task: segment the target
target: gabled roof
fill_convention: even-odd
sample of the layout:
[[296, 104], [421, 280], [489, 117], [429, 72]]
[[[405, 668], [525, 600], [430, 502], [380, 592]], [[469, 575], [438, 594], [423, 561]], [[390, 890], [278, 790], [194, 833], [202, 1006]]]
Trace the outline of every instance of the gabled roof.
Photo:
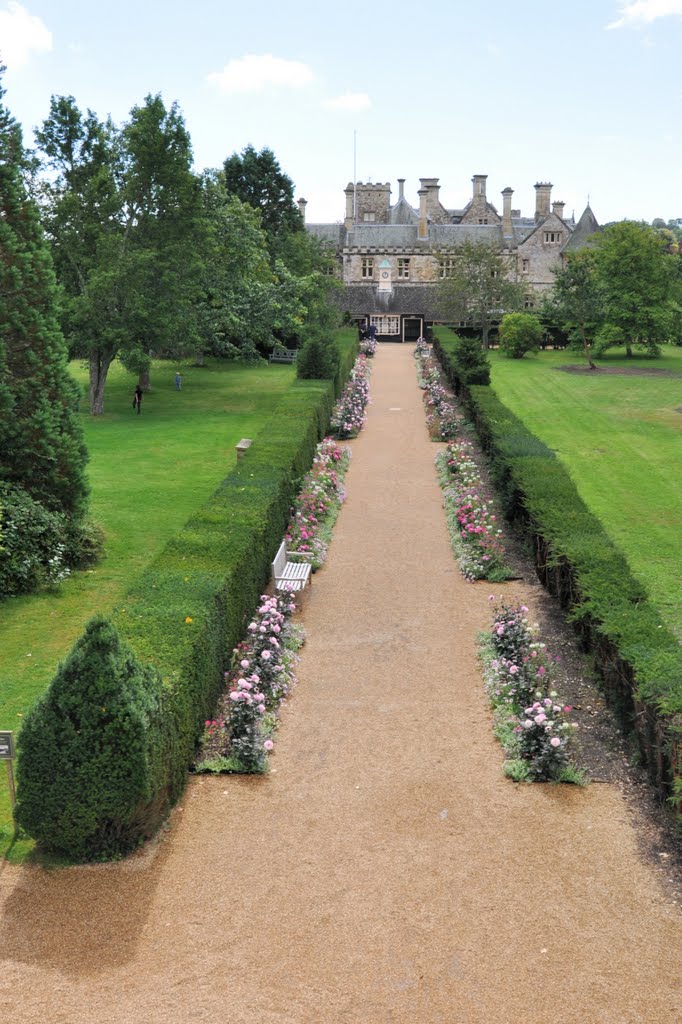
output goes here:
[[418, 212], [402, 196], [398, 201], [390, 210], [390, 223], [394, 225], [411, 225], [418, 224], [419, 218]]
[[383, 315], [393, 313], [401, 313], [407, 315], [423, 316], [428, 320], [443, 320], [444, 314], [440, 307], [439, 290], [436, 284], [421, 284], [417, 285], [395, 284], [390, 291], [380, 292], [376, 284], [355, 284], [346, 286], [335, 293], [334, 300], [340, 309], [356, 316], [372, 314]]
[[588, 204], [580, 218], [571, 236], [562, 248], [562, 252], [573, 251], [577, 250], [585, 246], [594, 235], [602, 230]]
[[563, 219], [552, 211], [547, 217], [535, 224], [531, 230], [518, 243], [519, 245], [524, 244], [539, 230], [552, 230], [553, 227], [563, 228], [569, 236], [572, 231], [571, 226]]

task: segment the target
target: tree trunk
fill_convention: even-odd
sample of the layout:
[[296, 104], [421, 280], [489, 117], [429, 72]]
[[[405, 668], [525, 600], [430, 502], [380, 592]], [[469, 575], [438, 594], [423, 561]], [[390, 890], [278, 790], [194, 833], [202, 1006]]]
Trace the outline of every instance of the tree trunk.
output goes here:
[[481, 324], [482, 336], [482, 348], [485, 350], [489, 349], [489, 325], [485, 324]]
[[115, 351], [98, 349], [93, 349], [90, 355], [89, 364], [89, 395], [90, 413], [94, 416], [102, 415], [104, 411], [104, 390], [109, 367], [115, 355]]
[[138, 385], [146, 392], [151, 391], [150, 376], [150, 368], [144, 370], [139, 373], [138, 381]]
[[590, 370], [596, 370], [597, 368], [591, 357], [591, 347], [584, 330], [581, 325], [580, 330], [582, 339], [584, 355], [587, 361]]
[[626, 357], [628, 358], [632, 358], [633, 354], [631, 343], [628, 339], [625, 346], [626, 352]]
[[204, 351], [197, 351], [195, 358], [194, 365], [201, 367], [205, 366], [204, 359]]

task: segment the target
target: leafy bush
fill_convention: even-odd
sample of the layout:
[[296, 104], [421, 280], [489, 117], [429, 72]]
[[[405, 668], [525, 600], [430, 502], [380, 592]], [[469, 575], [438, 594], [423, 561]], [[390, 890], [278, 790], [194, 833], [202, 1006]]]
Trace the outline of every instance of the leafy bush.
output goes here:
[[2, 534], [2, 545], [0, 549], [0, 598], [31, 592], [45, 586], [55, 585], [69, 575], [68, 558], [68, 542], [69, 530], [65, 516], [59, 512], [48, 510], [20, 487], [11, 487], [5, 484], [0, 487]]
[[322, 340], [316, 337], [312, 337], [305, 342], [299, 352], [297, 363], [297, 376], [301, 379], [317, 379], [334, 380], [339, 366], [339, 353], [335, 343], [331, 340]]
[[543, 327], [538, 317], [529, 313], [516, 312], [503, 315], [499, 328], [500, 348], [509, 358], [522, 358], [526, 352], [538, 350], [543, 334]]
[[169, 738], [164, 729], [160, 677], [151, 667], [141, 665], [127, 646], [122, 643], [114, 626], [102, 617], [92, 619], [40, 702], [30, 711], [19, 738], [17, 822], [49, 850], [76, 860], [125, 853], [147, 834], [148, 816], [145, 807], [153, 797], [163, 805], [164, 756]]
[[483, 349], [479, 339], [471, 337], [460, 337], [448, 328], [438, 327], [434, 334], [433, 349], [456, 395], [465, 394], [471, 385], [488, 385], [490, 381], [490, 367], [487, 355]]

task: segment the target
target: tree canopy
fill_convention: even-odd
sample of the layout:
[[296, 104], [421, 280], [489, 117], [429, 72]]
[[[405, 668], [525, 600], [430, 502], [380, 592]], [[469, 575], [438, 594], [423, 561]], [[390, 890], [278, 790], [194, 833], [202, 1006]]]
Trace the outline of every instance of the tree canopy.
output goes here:
[[446, 316], [455, 321], [465, 322], [481, 332], [483, 348], [488, 348], [490, 328], [500, 320], [503, 314], [521, 308], [524, 300], [524, 288], [507, 278], [508, 266], [496, 248], [485, 243], [467, 240], [444, 258], [448, 267], [447, 276], [441, 280], [439, 288], [439, 299]]

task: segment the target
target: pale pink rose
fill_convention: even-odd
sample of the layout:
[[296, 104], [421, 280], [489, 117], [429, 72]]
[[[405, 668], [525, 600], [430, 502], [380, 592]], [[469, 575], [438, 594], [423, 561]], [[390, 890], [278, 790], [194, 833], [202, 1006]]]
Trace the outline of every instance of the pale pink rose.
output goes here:
[[561, 744], [561, 739], [557, 737], [553, 737], [550, 741], [550, 745], [555, 748], [559, 747]]
[[274, 742], [268, 739], [264, 742], [263, 746], [266, 751], [271, 751], [274, 747]]

